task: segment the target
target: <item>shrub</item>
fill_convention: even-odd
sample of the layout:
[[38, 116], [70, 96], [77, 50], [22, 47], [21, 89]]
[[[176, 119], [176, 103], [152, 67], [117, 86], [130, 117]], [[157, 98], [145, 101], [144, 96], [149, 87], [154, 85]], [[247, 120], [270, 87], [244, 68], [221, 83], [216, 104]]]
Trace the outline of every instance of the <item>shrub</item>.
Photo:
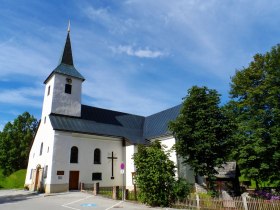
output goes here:
[[185, 179], [179, 178], [174, 184], [173, 188], [174, 196], [177, 201], [184, 202], [189, 194], [190, 194], [191, 190], [191, 186]]

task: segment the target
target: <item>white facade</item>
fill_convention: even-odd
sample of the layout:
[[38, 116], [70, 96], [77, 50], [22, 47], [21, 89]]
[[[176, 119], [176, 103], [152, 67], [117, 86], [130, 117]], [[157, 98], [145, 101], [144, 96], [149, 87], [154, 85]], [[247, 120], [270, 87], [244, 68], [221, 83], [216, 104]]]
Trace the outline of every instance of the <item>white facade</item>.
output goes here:
[[[92, 187], [95, 182], [99, 182], [101, 186], [123, 186], [123, 176], [120, 172], [120, 164], [126, 162], [125, 157], [125, 152], [126, 148], [122, 146], [122, 139], [107, 137], [73, 133], [68, 132], [54, 131], [46, 125], [41, 125], [38, 131], [30, 153], [25, 185], [29, 186], [33, 190], [37, 190], [41, 185], [47, 193], [64, 191], [68, 191], [69, 187], [69, 178], [70, 171], [79, 171], [79, 175], [78, 184], [82, 183], [86, 186]], [[41, 184], [38, 184], [36, 189], [33, 189], [37, 178], [32, 177], [38, 167], [43, 168], [42, 177], [39, 178]], [[74, 146], [78, 148], [78, 163], [70, 163], [71, 149]], [[101, 152], [101, 160], [100, 164], [94, 164], [94, 150], [98, 148]], [[101, 173], [102, 177], [101, 180], [92, 180], [92, 173]], [[113, 175], [112, 172], [112, 160], [108, 157], [112, 157], [112, 151], [114, 159], [113, 162]], [[40, 153], [41, 145], [43, 142], [43, 150], [41, 156]], [[130, 171], [134, 170], [128, 167], [126, 170]], [[130, 146], [129, 152], [134, 147], [135, 146]], [[46, 166], [48, 166], [48, 170], [45, 171]]]

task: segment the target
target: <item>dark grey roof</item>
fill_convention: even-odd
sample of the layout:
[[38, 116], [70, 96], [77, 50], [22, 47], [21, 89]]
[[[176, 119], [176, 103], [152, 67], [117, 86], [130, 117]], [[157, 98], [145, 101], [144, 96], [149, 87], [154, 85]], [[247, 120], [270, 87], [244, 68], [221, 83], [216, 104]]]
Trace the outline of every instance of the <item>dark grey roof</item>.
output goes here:
[[140, 129], [142, 130], [145, 117], [126, 113], [115, 111], [84, 105], [82, 105], [81, 114], [81, 118], [84, 119], [94, 121], [98, 123], [100, 123], [118, 126], [125, 127], [131, 129]]
[[141, 130], [137, 129], [133, 129], [121, 126], [116, 126], [118, 125], [100, 123], [93, 121], [83, 119], [79, 118], [73, 118], [65, 116], [51, 115], [50, 116], [51, 123], [52, 125], [54, 130], [66, 131], [71, 132], [84, 133], [89, 134], [93, 134], [105, 136], [112, 136], [123, 137], [129, 140], [133, 143], [142, 143], [142, 134]]
[[56, 73], [68, 76], [74, 77], [80, 79], [84, 81], [85, 80], [83, 76], [78, 72], [74, 66], [69, 65], [61, 63], [61, 64], [56, 67], [44, 82], [45, 85], [46, 83], [53, 74]]
[[149, 139], [155, 138], [160, 136], [170, 134], [170, 130], [169, 132], [168, 127], [169, 122], [176, 119], [180, 112], [181, 106], [183, 105], [178, 105], [174, 107], [168, 109], [152, 115], [145, 118], [144, 129], [144, 138]]
[[236, 162], [227, 162], [224, 164], [222, 164], [222, 166], [218, 168], [216, 166], [215, 169], [218, 173], [217, 175], [214, 175], [218, 178], [235, 178], [237, 174], [238, 176], [237, 166]]
[[150, 116], [145, 118], [146, 117], [126, 113], [82, 105], [81, 113], [81, 117], [75, 117], [53, 114], [50, 115], [50, 119], [54, 130], [58, 130], [62, 131], [82, 133], [93, 134], [107, 136], [112, 136], [123, 137], [129, 141], [134, 144], [145, 144], [147, 139], [154, 138], [168, 134], [168, 125], [169, 121], [175, 119], [179, 113], [181, 105], [174, 107]]

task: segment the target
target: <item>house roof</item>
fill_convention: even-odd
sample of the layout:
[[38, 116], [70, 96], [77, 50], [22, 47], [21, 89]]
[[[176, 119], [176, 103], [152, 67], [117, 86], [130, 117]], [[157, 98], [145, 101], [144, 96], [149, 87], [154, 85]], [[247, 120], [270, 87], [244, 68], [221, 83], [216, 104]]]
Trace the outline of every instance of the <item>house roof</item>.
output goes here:
[[81, 113], [81, 117], [74, 117], [62, 115], [52, 114], [50, 116], [50, 120], [54, 130], [58, 130], [62, 131], [82, 133], [93, 134], [107, 136], [113, 136], [122, 137], [128, 140], [134, 144], [145, 144], [147, 139], [150, 139], [169, 134], [171, 133], [168, 130], [168, 124], [170, 120], [174, 120], [178, 115], [180, 110], [181, 105], [171, 108], [147, 117], [120, 112], [99, 108], [82, 105]]
[[222, 166], [218, 168], [216, 166], [215, 168], [218, 173], [217, 175], [214, 175], [218, 178], [236, 178], [234, 177], [239, 176], [238, 173], [237, 165], [236, 162], [227, 162], [224, 164], [222, 164]]

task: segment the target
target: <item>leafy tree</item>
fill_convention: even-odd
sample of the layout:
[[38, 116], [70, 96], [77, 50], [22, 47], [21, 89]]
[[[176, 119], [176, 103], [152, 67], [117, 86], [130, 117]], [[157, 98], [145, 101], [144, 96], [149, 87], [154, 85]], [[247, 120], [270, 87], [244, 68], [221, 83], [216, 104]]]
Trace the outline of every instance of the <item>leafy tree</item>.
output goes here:
[[214, 183], [216, 171], [215, 168], [225, 162], [228, 155], [232, 147], [231, 135], [235, 125], [219, 106], [220, 101], [219, 96], [216, 90], [209, 89], [206, 87], [199, 87], [195, 86], [188, 90], [188, 94], [184, 99], [183, 105], [179, 115], [175, 121], [170, 122], [169, 128], [173, 133], [177, 140], [176, 147], [177, 154], [178, 154], [183, 158], [184, 162], [191, 166], [196, 174], [202, 176], [206, 175], [208, 178], [211, 190], [214, 190]]
[[140, 190], [138, 197], [141, 202], [146, 203], [151, 206], [170, 206], [174, 199], [173, 187], [174, 183], [175, 169], [174, 162], [169, 159], [169, 153], [165, 153], [159, 141], [154, 141], [149, 147], [141, 145], [138, 146], [138, 152], [134, 154], [134, 160], [136, 168], [136, 182], [137, 186]]
[[253, 179], [258, 182], [268, 180], [272, 181], [279, 180], [280, 162], [280, 45], [277, 45], [264, 55], [260, 54], [256, 54], [253, 60], [247, 68], [237, 71], [231, 82], [231, 89], [230, 93], [233, 100], [230, 103], [234, 114], [238, 123], [238, 132], [234, 135], [239, 146], [234, 154], [238, 161], [242, 173], [248, 178]]
[[27, 167], [29, 153], [31, 146], [38, 124], [37, 120], [31, 115], [27, 112], [22, 113], [24, 114], [18, 116], [12, 123], [8, 122], [5, 126], [3, 130], [0, 134], [0, 164], [4, 174], [8, 175], [17, 170], [22, 169]]

